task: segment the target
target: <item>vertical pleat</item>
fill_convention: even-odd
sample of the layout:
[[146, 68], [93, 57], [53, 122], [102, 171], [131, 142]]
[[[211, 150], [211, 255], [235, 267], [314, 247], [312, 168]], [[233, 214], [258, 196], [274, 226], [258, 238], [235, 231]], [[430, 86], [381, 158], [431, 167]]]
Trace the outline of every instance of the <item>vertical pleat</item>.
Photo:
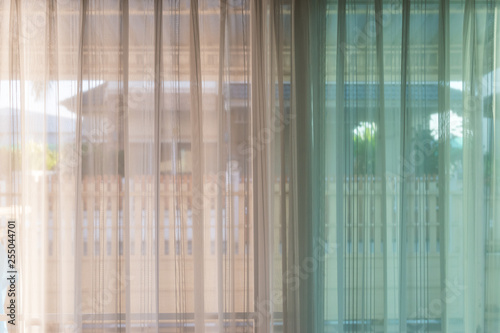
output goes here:
[[[438, 135], [439, 139], [439, 145], [438, 149], [439, 159], [439, 207], [440, 207], [438, 219], [439, 223], [439, 239], [441, 240], [440, 259], [440, 289], [442, 294], [446, 294], [446, 282], [449, 278], [448, 270], [449, 242], [447, 230], [450, 228], [450, 206], [449, 202], [450, 188], [450, 100], [449, 102], [450, 94], [450, 26], [449, 15], [450, 5], [447, 0], [441, 0], [439, 5], [438, 68], [438, 93], [439, 131]], [[447, 333], [448, 331], [449, 312], [446, 303], [442, 304], [441, 319], [441, 331]]]
[[[389, 238], [387, 232], [388, 228], [387, 217], [387, 177], [388, 175], [386, 167], [386, 129], [385, 120], [386, 116], [385, 103], [385, 98], [384, 61], [384, 26], [383, 22], [384, 16], [383, 1], [377, 0], [375, 2], [376, 56], [376, 61], [378, 85], [379, 92], [378, 97], [378, 126], [380, 133], [377, 134], [377, 144], [381, 147], [377, 156], [376, 167], [376, 180], [380, 180], [381, 190], [380, 207], [381, 229], [381, 241], [383, 249], [382, 267], [383, 271], [382, 275], [383, 303], [383, 332], [388, 332], [389, 311], [388, 300], [389, 296], [388, 289], [388, 276], [389, 272], [388, 265], [388, 254], [389, 246], [388, 242]], [[369, 312], [374, 313], [371, 307], [376, 301], [368, 306]]]
[[191, 144], [192, 154], [196, 157], [193, 161], [192, 169], [193, 185], [192, 193], [193, 207], [193, 245], [194, 267], [194, 299], [195, 333], [201, 333], [205, 332], [204, 313], [205, 304], [204, 297], [204, 220], [203, 215], [204, 203], [203, 196], [204, 192], [203, 179], [203, 163], [204, 159], [203, 142], [203, 120], [201, 104], [202, 98], [200, 48], [199, 14], [198, 11], [198, 0], [191, 0], [190, 5], [190, 87], [191, 105], [190, 109], [191, 121]]
[[[124, 179], [124, 195], [122, 201], [123, 219], [119, 223], [122, 225], [117, 228], [118, 236], [118, 252], [122, 251], [123, 260], [119, 259], [120, 270], [119, 271], [119, 286], [126, 285], [119, 295], [120, 323], [121, 325], [124, 318], [125, 331], [131, 333], [131, 284], [126, 282], [131, 273], [130, 248], [130, 170], [129, 161], [130, 155], [129, 144], [130, 140], [129, 133], [129, 37], [129, 0], [121, 1], [121, 5], [122, 17], [121, 15], [120, 47], [122, 52], [121, 65], [123, 69], [121, 97], [120, 122], [120, 132], [124, 134], [120, 143], [123, 148], [124, 155], [123, 159]], [[123, 318], [120, 313], [125, 313]]]
[[[400, 246], [399, 275], [399, 332], [407, 332], [407, 242], [408, 238], [407, 233], [407, 225], [411, 220], [409, 214], [409, 209], [407, 199], [408, 188], [406, 182], [405, 168], [401, 165], [400, 177], [401, 181], [401, 203], [399, 224], [399, 242]], [[402, 17], [401, 72], [401, 123], [400, 127], [401, 145], [401, 151], [400, 155], [403, 160], [407, 160], [409, 155], [410, 137], [409, 129], [410, 121], [408, 114], [407, 98], [408, 76], [408, 57], [410, 26], [410, 2], [403, 0]]]
[[[296, 87], [293, 101], [295, 105], [297, 126], [296, 131], [297, 159], [297, 216], [298, 222], [296, 230], [298, 234], [298, 261], [299, 269], [304, 269], [304, 265], [313, 257], [314, 228], [317, 221], [313, 221], [313, 184], [312, 180], [313, 174], [312, 162], [313, 154], [313, 111], [310, 104], [312, 100], [311, 91], [311, 67], [309, 50], [310, 46], [310, 29], [309, 25], [310, 3], [295, 0], [293, 14], [294, 64], [296, 66], [292, 83]], [[315, 283], [313, 270], [312, 274], [304, 274], [301, 278], [299, 285], [299, 326], [301, 332], [315, 331], [317, 324], [314, 319], [317, 308], [314, 298]]]
[[[271, 332], [271, 321], [272, 304], [270, 300], [271, 290], [269, 275], [270, 277], [271, 240], [269, 234], [270, 226], [268, 222], [269, 210], [268, 185], [270, 181], [268, 173], [268, 145], [262, 145], [252, 151], [253, 210], [254, 246], [254, 258], [255, 262], [254, 269], [254, 305], [258, 320], [256, 327], [256, 332], [261, 333]], [[261, 138], [268, 125], [266, 121], [265, 64], [265, 41], [266, 13], [265, 2], [253, 0], [251, 4], [251, 43], [252, 53], [251, 57], [252, 65], [251, 80], [252, 78], [251, 95], [252, 107], [251, 111], [252, 135], [252, 141]]]
[[[84, 35], [87, 22], [88, 1], [83, 0], [80, 5], [79, 34], [78, 59], [77, 96], [75, 149], [77, 161], [76, 183], [75, 223], [74, 231], [75, 247], [74, 251], [75, 255], [74, 267], [75, 279], [74, 288], [75, 330], [82, 330], [82, 294], [81, 287], [82, 283], [81, 278], [82, 272], [81, 268], [82, 248], [82, 241], [80, 231], [82, 228], [82, 201], [81, 197], [82, 185], [81, 181], [82, 167], [81, 157], [82, 155], [82, 120], [83, 116], [82, 111], [82, 98], [83, 90], [82, 86], [83, 80]], [[93, 240], [91, 243], [93, 248], [94, 243]]]
[[[225, 58], [226, 54], [226, 32], [227, 4], [227, 0], [221, 0], [220, 2], [219, 53], [218, 84], [218, 107], [217, 111], [218, 125], [217, 165], [217, 175], [223, 174], [225, 169], [224, 162], [227, 158], [223, 143], [224, 141], [224, 135], [223, 130], [225, 121], [225, 112], [224, 103], [225, 105], [224, 86]], [[217, 298], [218, 328], [219, 332], [224, 332], [224, 297], [225, 293], [224, 282], [224, 270], [223, 247], [223, 243], [219, 241], [216, 248], [217, 258]], [[225, 192], [223, 186], [217, 186], [217, 216], [216, 239], [220, 240], [223, 239], [223, 210], [224, 204], [223, 197]]]
[[161, 134], [163, 118], [162, 115], [163, 103], [162, 98], [163, 76], [162, 67], [163, 48], [162, 37], [163, 5], [162, 0], [156, 0], [154, 6], [154, 31], [155, 45], [154, 66], [155, 70], [154, 89], [154, 156], [153, 160], [154, 166], [154, 183], [155, 195], [154, 206], [155, 214], [153, 238], [153, 242], [152, 246], [153, 250], [154, 262], [153, 276], [154, 286], [152, 292], [154, 303], [152, 321], [154, 321], [153, 326], [153, 331], [159, 332], [159, 307], [160, 289], [159, 285], [160, 281], [159, 239], [160, 229], [160, 188]]
[[325, 180], [325, 158], [323, 152], [326, 146], [325, 139], [325, 113], [326, 65], [326, 18], [324, 14], [327, 7], [325, 1], [310, 1], [309, 22], [309, 54], [311, 85], [311, 110], [312, 126], [311, 141], [312, 145], [311, 170], [311, 197], [312, 245], [310, 257], [314, 262], [314, 269], [311, 273], [312, 286], [311, 295], [313, 303], [313, 319], [315, 323], [315, 332], [325, 332], [324, 320], [325, 316], [325, 266], [324, 261], [326, 240], [325, 233], [325, 191], [326, 187]]
[[463, 116], [464, 132], [463, 157], [464, 178], [463, 191], [464, 245], [467, 250], [464, 258], [465, 284], [466, 288], [465, 299], [465, 307], [464, 330], [469, 331], [484, 332], [484, 312], [485, 306], [484, 302], [485, 290], [485, 224], [478, 221], [483, 221], [484, 205], [483, 193], [484, 189], [483, 176], [484, 168], [482, 140], [483, 132], [483, 108], [481, 99], [482, 95], [482, 61], [481, 56], [483, 51], [478, 39], [479, 30], [476, 15], [476, 0], [467, 0], [465, 3], [463, 33], [464, 37], [463, 60]]
[[[344, 269], [345, 247], [345, 235], [346, 225], [345, 227], [344, 195], [345, 161], [337, 157], [335, 166], [336, 170], [335, 176], [336, 186], [335, 192], [336, 194], [336, 227], [337, 263], [338, 325], [338, 331], [344, 333], [345, 309], [345, 288], [344, 281], [345, 273]], [[336, 119], [336, 150], [337, 156], [343, 153], [345, 148], [345, 140], [346, 134], [344, 130], [345, 122], [344, 98], [345, 94], [344, 92], [345, 88], [344, 84], [346, 41], [346, 0], [338, 0], [337, 34], [336, 84], [336, 105], [335, 109]]]
[[[287, 224], [287, 201], [286, 184], [287, 180], [286, 167], [286, 158], [285, 129], [282, 128], [277, 139], [279, 140], [279, 179], [279, 230], [281, 249], [281, 279], [282, 301], [281, 299], [283, 331], [286, 332], [293, 331], [289, 329], [289, 315], [294, 313], [290, 312], [288, 304], [288, 282], [286, 277], [288, 272], [288, 252], [287, 235], [288, 231]], [[274, 43], [272, 47], [276, 61], [276, 79], [271, 78], [271, 95], [274, 100], [274, 85], [277, 80], [279, 118], [282, 122], [285, 118], [284, 91], [284, 66], [283, 62], [285, 56], [283, 50], [284, 39], [283, 24], [283, 3], [280, 1], [275, 1], [273, 5], [270, 9], [272, 14], [270, 17], [272, 21], [270, 27], [273, 32], [271, 38]], [[273, 105], [272, 110], [276, 109]]]
[[[500, 86], [499, 53], [497, 49], [499, 45], [499, 31], [498, 17], [500, 6], [498, 2], [487, 3], [486, 18], [482, 23], [486, 33], [485, 53], [483, 69], [488, 79], [483, 88], [484, 93], [491, 96], [491, 103], [485, 103], [485, 111], [491, 118], [487, 120], [489, 124], [486, 131], [490, 159], [485, 159], [485, 195], [487, 204], [485, 215], [486, 226], [485, 239], [486, 247], [485, 272], [485, 309], [500, 308], [500, 299], [496, 281], [500, 278], [499, 274], [500, 262], [495, 259], [500, 237], [500, 221], [499, 206], [498, 202], [500, 193], [498, 188], [500, 172], [500, 142], [498, 137], [499, 125], [499, 113], [498, 94]], [[500, 322], [493, 316], [485, 314], [484, 332], [487, 332], [500, 330]]]

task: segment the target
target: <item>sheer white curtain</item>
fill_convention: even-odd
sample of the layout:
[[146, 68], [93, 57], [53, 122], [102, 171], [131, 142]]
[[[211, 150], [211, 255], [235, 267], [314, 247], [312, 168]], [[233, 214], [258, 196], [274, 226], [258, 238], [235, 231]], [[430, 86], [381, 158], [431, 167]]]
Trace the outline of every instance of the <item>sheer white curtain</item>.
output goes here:
[[[269, 283], [254, 279], [254, 232], [266, 232], [267, 217], [259, 214], [261, 229], [254, 229], [252, 164], [260, 149], [254, 152], [251, 119], [251, 91], [251, 49], [259, 45], [250, 31], [252, 8], [249, 1], [88, 1], [50, 0], [46, 1], [1, 1], [0, 72], [2, 166], [0, 180], [2, 200], [2, 244], [7, 247], [7, 220], [16, 220], [16, 266], [17, 270], [16, 325], [8, 328], [19, 332], [184, 331], [253, 331], [254, 285]], [[263, 239], [258, 250], [270, 243]], [[266, 276], [268, 268], [263, 266], [261, 275]]]

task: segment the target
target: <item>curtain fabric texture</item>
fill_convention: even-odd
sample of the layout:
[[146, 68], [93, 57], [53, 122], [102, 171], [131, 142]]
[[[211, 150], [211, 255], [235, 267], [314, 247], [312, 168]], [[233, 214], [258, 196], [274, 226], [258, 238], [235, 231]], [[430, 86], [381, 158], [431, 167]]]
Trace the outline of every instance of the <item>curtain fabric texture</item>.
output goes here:
[[[500, 142], [497, 136], [500, 91], [499, 0], [360, 1], [356, 0], [50, 0], [42, 1], [0, 0], [0, 256], [0, 302], [4, 304], [0, 332], [478, 332], [500, 332]], [[9, 271], [15, 271], [15, 296], [10, 294]], [[15, 316], [8, 307], [15, 300]]]

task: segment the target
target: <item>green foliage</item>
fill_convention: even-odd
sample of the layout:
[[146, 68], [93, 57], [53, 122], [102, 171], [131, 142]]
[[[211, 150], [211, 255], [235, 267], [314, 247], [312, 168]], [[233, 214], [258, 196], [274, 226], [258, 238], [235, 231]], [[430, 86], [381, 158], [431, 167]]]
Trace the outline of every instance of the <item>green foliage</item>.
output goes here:
[[[58, 155], [56, 151], [42, 144], [33, 142], [29, 142], [26, 146], [24, 153], [26, 156], [27, 167], [31, 170], [43, 170], [45, 165], [45, 170], [49, 171], [54, 170], [58, 162]], [[11, 164], [14, 170], [18, 171], [22, 169], [23, 151], [19, 148], [11, 149], [4, 147], [0, 149], [0, 158], [4, 161], [9, 161], [5, 164], [7, 165]]]
[[437, 175], [439, 172], [439, 164], [438, 143], [432, 134], [431, 129], [423, 129], [416, 132], [412, 141], [411, 151], [409, 157], [413, 162], [415, 175], [419, 176], [426, 175]]
[[28, 146], [29, 161], [30, 165], [30, 169], [43, 170], [45, 161], [45, 169], [50, 171], [54, 169], [57, 164], [58, 160], [58, 155], [56, 151], [51, 149], [47, 146], [44, 147], [42, 144], [30, 143]]
[[[433, 137], [431, 129], [422, 129], [414, 132], [409, 149], [405, 154], [405, 159], [404, 163], [405, 171], [416, 176], [429, 175], [437, 175], [439, 172], [439, 156], [438, 141]], [[362, 123], [353, 130], [353, 154], [354, 164], [353, 168], [354, 174], [360, 175], [375, 174], [375, 164], [377, 160], [377, 155], [379, 152], [377, 146], [377, 129], [376, 124], [370, 123]], [[459, 159], [461, 155], [461, 148], [454, 147], [450, 147], [450, 160], [454, 161]]]
[[375, 174], [376, 148], [376, 137], [377, 129], [375, 124], [371, 123], [362, 123], [354, 130], [353, 143], [354, 167], [354, 174], [360, 175], [371, 174]]

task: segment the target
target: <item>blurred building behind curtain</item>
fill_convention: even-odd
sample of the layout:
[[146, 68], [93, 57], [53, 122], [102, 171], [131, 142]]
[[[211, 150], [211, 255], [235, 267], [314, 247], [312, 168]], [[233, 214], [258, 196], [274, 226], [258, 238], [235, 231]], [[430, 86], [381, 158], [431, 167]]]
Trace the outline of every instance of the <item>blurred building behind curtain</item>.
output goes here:
[[8, 325], [8, 315], [0, 313], [0, 332], [465, 332], [500, 332], [500, 158], [499, 121], [500, 75], [499, 0], [360, 1], [356, 0], [0, 0], [0, 279], [0, 303], [9, 304], [7, 280], [8, 221], [16, 221], [16, 326]]

